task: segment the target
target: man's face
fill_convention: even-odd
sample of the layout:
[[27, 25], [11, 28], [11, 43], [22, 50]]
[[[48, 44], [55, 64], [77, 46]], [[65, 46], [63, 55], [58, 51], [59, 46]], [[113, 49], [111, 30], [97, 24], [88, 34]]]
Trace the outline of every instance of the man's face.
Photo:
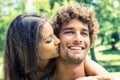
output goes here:
[[84, 59], [90, 47], [90, 43], [89, 32], [88, 25], [84, 23], [77, 19], [73, 19], [68, 23], [63, 25], [60, 31], [59, 36], [60, 42], [61, 40], [60, 47], [60, 57], [65, 60], [69, 61], [73, 63], [81, 63]]

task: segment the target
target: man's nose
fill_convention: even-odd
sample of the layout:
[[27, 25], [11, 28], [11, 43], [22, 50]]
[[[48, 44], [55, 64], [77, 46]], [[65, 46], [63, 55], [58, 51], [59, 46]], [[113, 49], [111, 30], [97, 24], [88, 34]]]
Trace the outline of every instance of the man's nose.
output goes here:
[[82, 41], [82, 37], [80, 33], [76, 33], [74, 37], [74, 42], [76, 43], [80, 43]]

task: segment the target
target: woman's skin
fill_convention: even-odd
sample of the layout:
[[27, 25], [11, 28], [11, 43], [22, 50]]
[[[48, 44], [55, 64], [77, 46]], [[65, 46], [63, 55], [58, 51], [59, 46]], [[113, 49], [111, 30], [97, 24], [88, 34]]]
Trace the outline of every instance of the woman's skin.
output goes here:
[[[38, 53], [40, 53], [38, 56], [38, 61], [37, 59], [38, 66], [42, 68], [43, 69], [47, 69], [48, 68], [50, 70], [52, 70], [50, 72], [53, 70], [49, 68], [51, 68], [50, 66], [52, 65], [48, 65], [50, 59], [54, 58], [54, 60], [57, 56], [58, 58], [59, 53], [58, 52], [59, 48], [58, 50], [58, 45], [60, 42], [60, 41], [54, 34], [53, 29], [49, 23], [45, 23], [43, 29], [42, 34], [42, 38], [38, 45], [38, 50], [39, 48]], [[47, 75], [43, 73], [45, 72], [40, 72], [38, 69], [37, 76], [36, 75], [37, 79], [41, 79], [42, 76]], [[54, 62], [55, 64], [55, 59]], [[46, 67], [47, 65], [48, 67]]]
[[39, 46], [38, 46], [40, 54], [39, 54], [42, 60], [47, 60], [53, 58], [58, 57], [58, 45], [60, 42], [59, 38], [58, 40], [57, 38], [54, 34], [52, 26], [48, 23], [45, 23], [43, 26], [42, 35], [42, 39], [39, 43]]
[[[45, 66], [45, 64], [46, 66], [49, 60], [50, 59], [58, 57], [59, 53], [58, 55], [58, 45], [60, 42], [60, 40], [54, 35], [52, 26], [47, 22], [43, 25], [42, 33], [41, 31], [42, 34], [42, 38], [40, 42], [38, 44], [38, 62], [41, 60], [43, 61], [39, 63], [42, 63], [43, 65], [44, 68]], [[40, 57], [40, 60], [39, 59]]]

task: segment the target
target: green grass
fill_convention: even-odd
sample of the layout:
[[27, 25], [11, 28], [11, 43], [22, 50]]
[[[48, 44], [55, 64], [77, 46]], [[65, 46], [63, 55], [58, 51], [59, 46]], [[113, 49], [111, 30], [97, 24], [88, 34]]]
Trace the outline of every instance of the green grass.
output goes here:
[[97, 46], [95, 49], [95, 53], [98, 63], [102, 65], [104, 67], [110, 72], [120, 72], [120, 49], [119, 49], [120, 47], [118, 47], [119, 45], [118, 46], [117, 44], [118, 50], [110, 50], [111, 46], [107, 45], [103, 45], [105, 46]]

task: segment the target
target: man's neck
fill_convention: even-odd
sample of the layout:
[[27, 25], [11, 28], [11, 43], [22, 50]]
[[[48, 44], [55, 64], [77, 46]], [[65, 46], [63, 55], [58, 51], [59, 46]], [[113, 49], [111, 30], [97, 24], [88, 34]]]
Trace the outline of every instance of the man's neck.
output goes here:
[[83, 62], [79, 64], [75, 64], [61, 59], [62, 58], [58, 58], [56, 64], [56, 70], [53, 76], [52, 75], [52, 79], [49, 80], [74, 80], [80, 77], [81, 77], [85, 76], [84, 67], [84, 60]]

